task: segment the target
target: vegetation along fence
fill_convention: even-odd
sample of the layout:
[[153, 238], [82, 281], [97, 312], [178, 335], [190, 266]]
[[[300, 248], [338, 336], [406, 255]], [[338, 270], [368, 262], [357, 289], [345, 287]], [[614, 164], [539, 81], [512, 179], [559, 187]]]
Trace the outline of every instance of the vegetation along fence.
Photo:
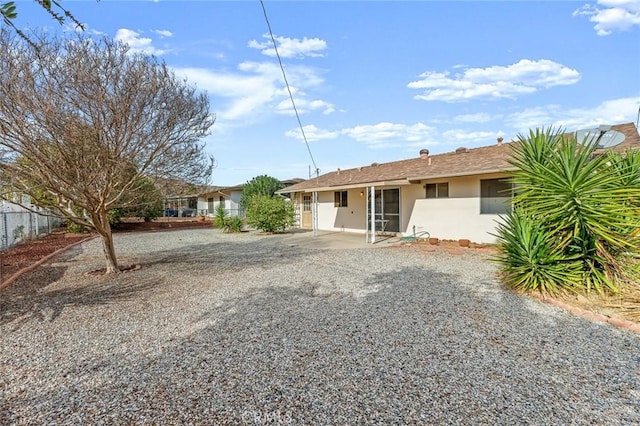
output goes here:
[[61, 226], [63, 221], [59, 218], [51, 216], [44, 213], [38, 213], [27, 211], [2, 211], [0, 214], [0, 249], [4, 250], [22, 241], [34, 238], [51, 233], [53, 229]]

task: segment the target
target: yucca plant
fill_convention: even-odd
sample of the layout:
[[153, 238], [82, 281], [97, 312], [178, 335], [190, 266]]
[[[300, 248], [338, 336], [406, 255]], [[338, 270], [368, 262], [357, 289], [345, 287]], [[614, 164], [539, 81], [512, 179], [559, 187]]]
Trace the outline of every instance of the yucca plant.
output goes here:
[[[636, 230], [639, 224], [640, 211], [635, 203], [639, 193], [638, 179], [633, 178], [639, 158], [627, 155], [624, 160], [612, 154], [596, 155], [597, 142], [592, 140], [578, 141], [570, 135], [563, 134], [561, 130], [531, 130], [528, 136], [519, 136], [519, 141], [513, 147], [513, 157], [511, 164], [517, 168], [512, 180], [517, 189], [513, 200], [515, 207], [526, 214], [526, 218], [536, 224], [533, 228], [520, 229], [540, 233], [538, 244], [552, 244], [547, 253], [557, 263], [580, 261], [582, 276], [580, 280], [570, 280], [569, 285], [602, 292], [607, 289], [616, 293], [627, 275], [629, 257], [638, 253], [639, 240]], [[510, 239], [509, 233], [514, 233], [512, 222], [522, 220], [514, 215], [498, 232], [504, 254], [509, 254], [515, 242]]]
[[562, 289], [570, 289], [582, 287], [582, 264], [578, 255], [568, 255], [560, 248], [555, 234], [551, 233], [542, 223], [525, 214], [521, 208], [517, 208], [503, 218], [503, 222], [498, 224], [497, 231], [499, 253], [495, 259], [502, 267], [503, 278], [508, 285], [518, 290], [555, 294]]
[[237, 233], [242, 232], [243, 226], [244, 228], [244, 223], [242, 219], [237, 216], [229, 217], [224, 220], [224, 226], [223, 231], [226, 233]]
[[219, 204], [217, 208], [215, 210], [215, 214], [213, 222], [214, 226], [215, 227], [220, 229], [224, 228], [227, 216], [227, 213], [225, 209], [223, 204]]

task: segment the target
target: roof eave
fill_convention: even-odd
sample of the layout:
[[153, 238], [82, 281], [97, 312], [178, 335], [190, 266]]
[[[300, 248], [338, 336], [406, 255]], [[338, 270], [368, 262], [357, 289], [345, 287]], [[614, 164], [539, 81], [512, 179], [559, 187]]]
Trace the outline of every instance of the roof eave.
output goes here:
[[432, 175], [416, 176], [408, 178], [409, 181], [414, 181], [436, 179], [448, 178], [469, 176], [500, 173], [510, 173], [518, 169], [515, 167], [502, 167], [504, 168], [481, 170], [483, 171], [475, 171], [452, 173], [445, 173], [437, 175]]
[[359, 188], [375, 186], [399, 186], [410, 185], [416, 181], [437, 179], [469, 176], [502, 173], [509, 173], [517, 169], [514, 167], [501, 167], [503, 168], [487, 169], [487, 170], [436, 174], [412, 176], [403, 179], [388, 181], [364, 182], [353, 184], [349, 184], [322, 186], [306, 188], [287, 188], [277, 191], [278, 194], [301, 192], [316, 192], [338, 190]]
[[369, 182], [365, 182], [350, 184], [344, 184], [324, 186], [297, 189], [295, 188], [292, 189], [286, 188], [276, 192], [277, 193], [312, 192], [329, 191], [351, 189], [375, 186], [398, 186], [409, 185], [412, 183], [405, 179], [398, 180]]

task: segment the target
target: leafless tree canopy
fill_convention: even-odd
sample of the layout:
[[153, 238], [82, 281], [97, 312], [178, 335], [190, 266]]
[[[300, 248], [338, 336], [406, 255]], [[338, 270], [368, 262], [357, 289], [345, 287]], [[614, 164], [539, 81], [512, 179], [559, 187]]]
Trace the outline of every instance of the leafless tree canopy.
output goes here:
[[35, 46], [2, 29], [0, 35], [0, 142], [3, 178], [15, 188], [46, 204], [59, 208], [62, 213], [74, 221], [94, 228], [103, 236], [111, 237], [106, 214], [111, 208], [122, 207], [121, 203], [140, 177], [179, 179], [196, 183], [205, 181], [210, 177], [213, 159], [205, 153], [201, 139], [208, 134], [214, 120], [210, 113], [207, 96], [179, 79], [162, 63], [153, 57], [131, 53], [126, 46], [105, 38], [97, 40], [82, 36], [69, 39], [39, 39]]

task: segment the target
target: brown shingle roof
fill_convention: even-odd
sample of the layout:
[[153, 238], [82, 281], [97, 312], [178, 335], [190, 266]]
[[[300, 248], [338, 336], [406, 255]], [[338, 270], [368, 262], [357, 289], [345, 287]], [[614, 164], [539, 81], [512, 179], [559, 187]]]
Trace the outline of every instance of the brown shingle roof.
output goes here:
[[[511, 156], [511, 147], [513, 142], [464, 150], [459, 149], [454, 152], [432, 155], [427, 158], [416, 158], [366, 166], [350, 169], [331, 172], [288, 187], [278, 192], [290, 193], [294, 192], [354, 186], [362, 186], [373, 183], [408, 183], [412, 180], [418, 180], [481, 174], [513, 170], [513, 166], [507, 163]], [[626, 138], [624, 142], [613, 149], [617, 151], [629, 148], [640, 149], [640, 137], [634, 123], [612, 125], [612, 129], [625, 134]]]

